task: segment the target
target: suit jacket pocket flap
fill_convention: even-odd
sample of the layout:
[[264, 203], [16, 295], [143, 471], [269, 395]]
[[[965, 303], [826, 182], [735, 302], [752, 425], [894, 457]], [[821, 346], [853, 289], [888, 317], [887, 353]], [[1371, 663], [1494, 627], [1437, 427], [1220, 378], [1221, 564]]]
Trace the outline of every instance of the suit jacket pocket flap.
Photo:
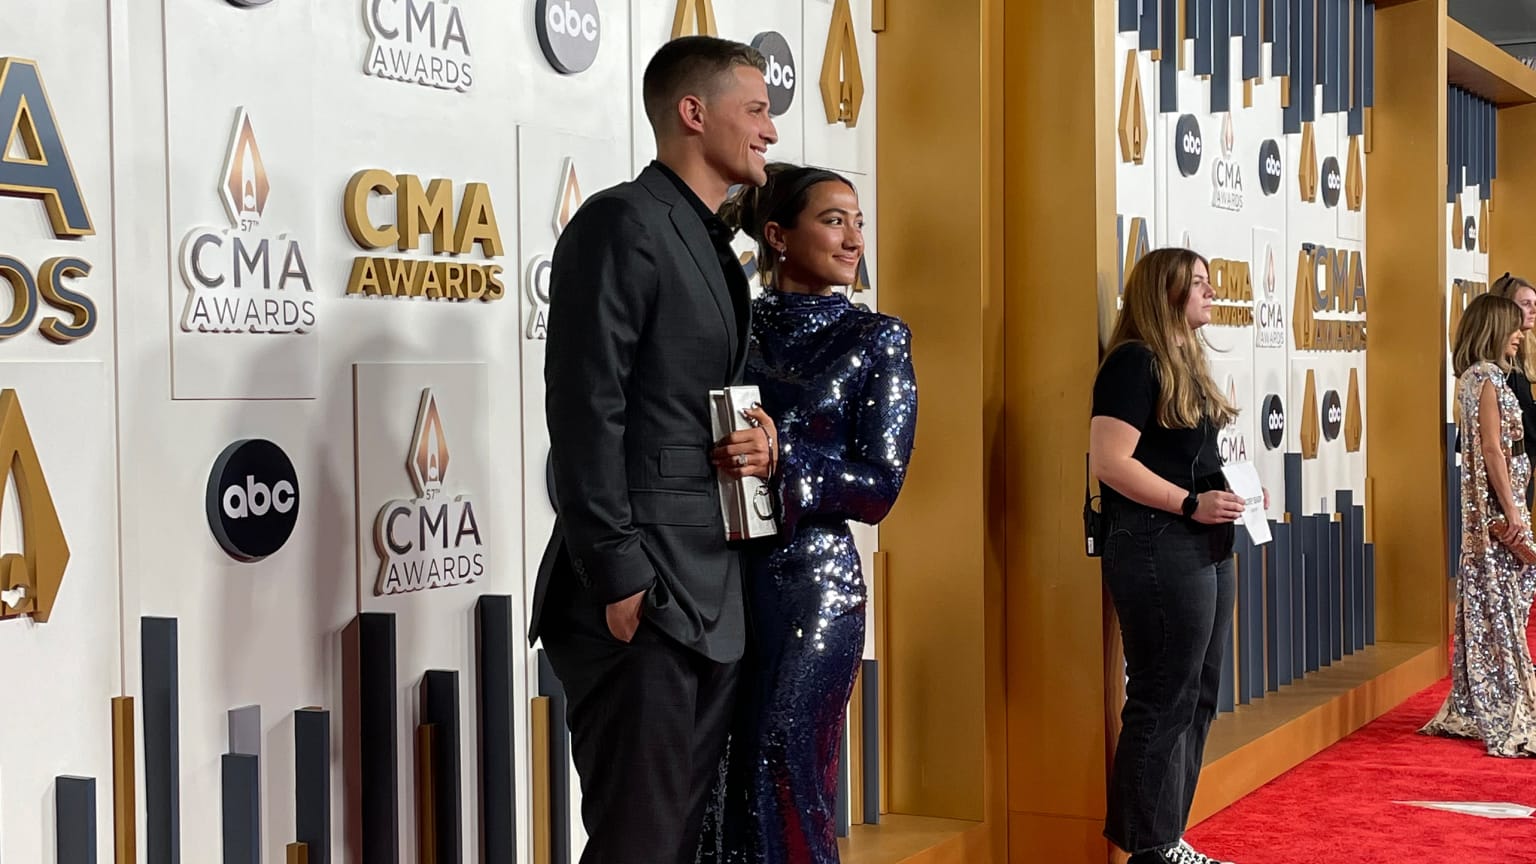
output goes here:
[[706, 493], [694, 493], [674, 491], [631, 490], [630, 495], [632, 518], [635, 523], [681, 526], [710, 526], [720, 517], [718, 507], [712, 497]]
[[660, 447], [658, 468], [660, 476], [673, 477], [701, 478], [709, 476], [710, 468], [707, 452], [702, 448], [681, 446]]

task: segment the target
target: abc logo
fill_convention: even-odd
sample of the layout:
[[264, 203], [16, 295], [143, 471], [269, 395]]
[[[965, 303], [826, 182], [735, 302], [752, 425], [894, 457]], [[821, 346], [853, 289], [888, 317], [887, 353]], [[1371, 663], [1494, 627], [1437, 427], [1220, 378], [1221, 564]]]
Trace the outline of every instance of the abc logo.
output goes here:
[[210, 474], [206, 491], [206, 510], [210, 528], [219, 544], [232, 558], [249, 563], [259, 561], [277, 551], [286, 543], [296, 524], [299, 508], [298, 480], [294, 469], [286, 454], [275, 443], [262, 439], [244, 439], [230, 444], [216, 459]]
[[1343, 187], [1343, 180], [1337, 159], [1329, 156], [1322, 164], [1322, 191], [1325, 207], [1332, 208], [1337, 206]]
[[771, 116], [779, 116], [787, 112], [792, 104], [796, 90], [797, 71], [791, 48], [785, 37], [773, 30], [756, 35], [750, 44], [764, 56], [767, 67], [765, 75], [768, 86]]
[[542, 51], [553, 68], [564, 74], [575, 74], [589, 69], [597, 57], [601, 36], [601, 25], [596, 0], [538, 0], [535, 4], [535, 27]]
[[1339, 395], [1336, 391], [1330, 390], [1324, 395], [1322, 407], [1322, 430], [1325, 440], [1332, 441], [1338, 437], [1341, 429], [1343, 418], [1343, 411]]
[[1468, 251], [1475, 251], [1478, 238], [1478, 229], [1477, 222], [1475, 217], [1467, 217], [1465, 221], [1464, 232], [1465, 239], [1464, 246]]
[[1182, 176], [1191, 177], [1199, 170], [1203, 152], [1203, 140], [1197, 118], [1192, 115], [1181, 115], [1176, 125], [1174, 144], [1177, 165]]
[[1279, 189], [1282, 177], [1283, 164], [1277, 142], [1271, 138], [1261, 143], [1259, 158], [1259, 176], [1261, 189], [1265, 195], [1274, 195]]
[[1274, 450], [1282, 446], [1285, 428], [1285, 418], [1283, 404], [1278, 394], [1267, 394], [1263, 400], [1261, 412], [1261, 436], [1267, 449]]

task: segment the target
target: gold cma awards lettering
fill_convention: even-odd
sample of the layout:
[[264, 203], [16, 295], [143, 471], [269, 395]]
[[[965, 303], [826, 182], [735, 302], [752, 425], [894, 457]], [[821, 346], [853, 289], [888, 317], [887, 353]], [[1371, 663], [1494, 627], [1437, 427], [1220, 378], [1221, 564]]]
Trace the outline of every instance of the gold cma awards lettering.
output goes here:
[[467, 92], [473, 85], [471, 54], [461, 9], [456, 0], [364, 0], [364, 18], [371, 38], [365, 69], [366, 75], [440, 89]]
[[[525, 335], [527, 339], [542, 340], [547, 337], [547, 317], [550, 300], [550, 276], [553, 263], [548, 255], [537, 255], [530, 260], [527, 267], [526, 280], [531, 309]], [[563, 164], [554, 213], [551, 225], [554, 236], [557, 240], [582, 204], [584, 200], [573, 158], [566, 157]]]
[[1250, 266], [1248, 262], [1212, 258], [1209, 262], [1209, 277], [1215, 295], [1210, 325], [1229, 327], [1248, 327], [1254, 324], [1253, 302], [1254, 298]]
[[[1292, 323], [1297, 350], [1354, 352], [1366, 349], [1366, 283], [1361, 252], [1357, 250], [1330, 249], [1314, 244], [1303, 244], [1298, 256]], [[1319, 314], [1358, 315], [1360, 319], [1318, 318]]]
[[[355, 259], [345, 293], [349, 295], [426, 298], [432, 300], [499, 300], [505, 295], [500, 264], [461, 261], [442, 257], [469, 254], [477, 245], [486, 261], [502, 256], [503, 246], [488, 186], [479, 182], [466, 183], [455, 216], [453, 180], [438, 178], [423, 186], [419, 176], [407, 174], [394, 175], [379, 169], [357, 171], [345, 188], [343, 208], [349, 234], [361, 248], [379, 251], [393, 246], [399, 252], [415, 251], [421, 237], [431, 235], [431, 254], [441, 259], [364, 256]], [[394, 198], [395, 223], [375, 225], [368, 211], [373, 195]]]
[[430, 387], [423, 391], [406, 467], [418, 495], [413, 500], [389, 500], [379, 512], [375, 522], [375, 542], [382, 560], [374, 595], [380, 596], [467, 584], [484, 574], [484, 544], [475, 515], [473, 502], [467, 494], [449, 498], [442, 490], [451, 456], [437, 403]]
[[189, 291], [180, 326], [186, 332], [278, 334], [311, 332], [318, 322], [313, 290], [299, 242], [285, 233], [269, 234], [258, 231], [271, 195], [271, 182], [247, 110], [238, 108], [218, 190], [232, 228], [195, 227], [184, 237], [180, 254], [180, 271]]
[[[5, 466], [0, 476], [0, 489], [8, 478], [14, 480], [18, 495], [23, 548], [20, 553], [10, 552], [0, 553], [0, 620], [28, 615], [36, 622], [47, 623], [54, 606], [70, 556], [70, 552], [16, 391], [8, 388], [0, 392], [0, 465]], [[4, 518], [3, 503], [0, 499], [0, 518]]]
[[[38, 64], [32, 60], [0, 57], [0, 197], [31, 198], [41, 202], [54, 237], [63, 240], [95, 235], [93, 224]], [[70, 282], [90, 276], [92, 264], [72, 254], [50, 257], [35, 269], [17, 257], [0, 252], [0, 281], [7, 284], [11, 298], [8, 314], [0, 321], [0, 341], [30, 330], [44, 304], [64, 314], [43, 316], [37, 330], [55, 344], [69, 344], [93, 333], [100, 318], [95, 302], [70, 287]]]

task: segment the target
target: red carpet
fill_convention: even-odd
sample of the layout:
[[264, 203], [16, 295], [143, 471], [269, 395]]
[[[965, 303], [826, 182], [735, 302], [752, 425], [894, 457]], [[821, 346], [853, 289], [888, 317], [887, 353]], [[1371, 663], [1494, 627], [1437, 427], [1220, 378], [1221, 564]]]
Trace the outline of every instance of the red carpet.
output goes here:
[[1536, 819], [1498, 820], [1400, 805], [1394, 801], [1437, 801], [1507, 803], [1536, 807], [1536, 760], [1488, 757], [1480, 742], [1426, 737], [1415, 732], [1436, 713], [1450, 687], [1448, 679], [1419, 693], [1399, 707], [1195, 827], [1185, 835], [1202, 852], [1241, 864], [1291, 864], [1298, 861], [1332, 864], [1398, 864], [1423, 861], [1462, 864], [1536, 864]]

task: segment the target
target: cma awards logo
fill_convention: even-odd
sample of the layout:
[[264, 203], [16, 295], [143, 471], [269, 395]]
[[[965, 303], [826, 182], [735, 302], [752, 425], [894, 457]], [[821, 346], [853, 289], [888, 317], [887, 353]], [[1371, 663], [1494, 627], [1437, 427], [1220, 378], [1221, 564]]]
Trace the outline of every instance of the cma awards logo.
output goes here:
[[1236, 212], [1242, 211], [1244, 204], [1244, 196], [1242, 170], [1240, 164], [1232, 158], [1235, 139], [1231, 114], [1224, 116], [1220, 141], [1222, 155], [1214, 162], [1212, 171], [1213, 189], [1212, 206], [1216, 208]]
[[1261, 437], [1267, 450], [1275, 450], [1280, 448], [1284, 442], [1285, 426], [1285, 416], [1283, 403], [1279, 395], [1271, 393], [1266, 395], [1262, 403], [1260, 420], [1261, 426]]
[[1176, 125], [1174, 147], [1177, 166], [1182, 176], [1189, 177], [1197, 173], [1201, 165], [1203, 150], [1203, 141], [1198, 120], [1192, 115], [1185, 114], [1179, 118]]
[[796, 91], [797, 70], [791, 48], [785, 37], [777, 32], [770, 31], [758, 34], [750, 44], [761, 53], [766, 63], [765, 77], [767, 82], [770, 106], [769, 110], [770, 116], [780, 116], [786, 113], [792, 105]]
[[1281, 184], [1283, 172], [1283, 163], [1277, 141], [1271, 139], [1267, 139], [1261, 144], [1259, 158], [1259, 170], [1260, 188], [1265, 196], [1274, 196], [1278, 191]]
[[1256, 346], [1263, 348], [1284, 348], [1286, 339], [1283, 304], [1278, 294], [1277, 285], [1279, 277], [1276, 256], [1272, 245], [1266, 244], [1263, 259], [1260, 266], [1262, 288], [1254, 293], [1254, 315], [1256, 327]]
[[451, 457], [438, 405], [430, 388], [424, 389], [406, 466], [418, 496], [413, 499], [388, 501], [379, 512], [375, 522], [375, 542], [382, 560], [374, 595], [380, 596], [462, 585], [473, 581], [484, 574], [484, 545], [471, 498], [467, 495], [447, 496], [442, 489]]
[[[1218, 436], [1218, 449], [1224, 464], [1248, 461], [1248, 443], [1235, 417], [1233, 421], [1222, 429]], [[1227, 379], [1227, 396], [1230, 403], [1235, 406], [1239, 404], [1235, 379], [1229, 375]]]
[[445, 90], [468, 91], [473, 85], [471, 54], [461, 10], [456, 0], [364, 0], [365, 25], [371, 38], [364, 71], [371, 76]]
[[[488, 184], [481, 182], [465, 183], [455, 216], [453, 180], [435, 177], [424, 184], [418, 175], [390, 173], [381, 169], [365, 169], [353, 174], [344, 192], [343, 213], [348, 232], [360, 248], [376, 252], [392, 249], [400, 253], [416, 252], [423, 237], [430, 237], [429, 248], [422, 248], [419, 257], [401, 257], [391, 254], [365, 255], [355, 258], [345, 294], [364, 297], [421, 298], [432, 301], [497, 301], [505, 296], [501, 265], [495, 262], [504, 250]], [[395, 221], [376, 225], [370, 212], [370, 202], [376, 199], [392, 198], [388, 211]], [[462, 260], [478, 246], [484, 261]]]
[[[543, 340], [547, 338], [547, 323], [551, 294], [550, 278], [552, 271], [552, 261], [549, 255], [539, 254], [529, 260], [526, 270], [526, 281], [530, 310], [524, 337], [533, 340]], [[567, 157], [563, 163], [556, 199], [556, 206], [551, 225], [554, 238], [558, 239], [584, 201], [573, 158]]]
[[311, 332], [318, 322], [313, 290], [299, 242], [285, 233], [265, 234], [258, 231], [269, 202], [271, 183], [247, 110], [239, 108], [219, 184], [219, 195], [232, 226], [220, 229], [204, 226], [193, 228], [184, 238], [180, 253], [180, 271], [189, 293], [179, 326], [186, 332], [283, 334]]

